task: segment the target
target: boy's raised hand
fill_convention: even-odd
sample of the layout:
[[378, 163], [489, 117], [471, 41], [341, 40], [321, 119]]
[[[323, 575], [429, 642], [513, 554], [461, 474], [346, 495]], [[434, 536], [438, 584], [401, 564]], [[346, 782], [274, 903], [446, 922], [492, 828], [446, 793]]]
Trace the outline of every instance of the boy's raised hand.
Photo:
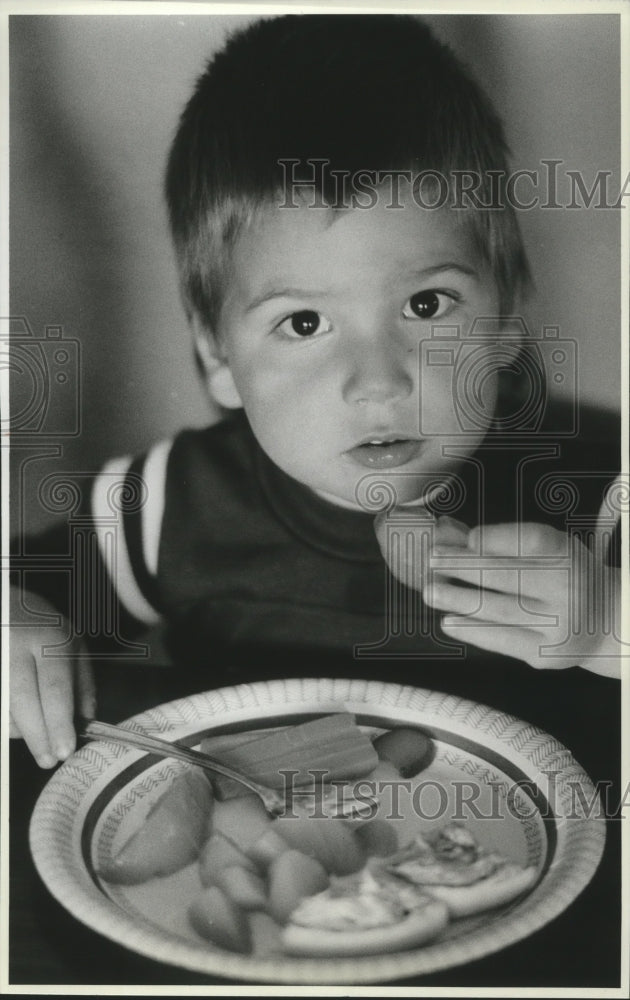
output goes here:
[[577, 538], [547, 525], [535, 523], [508, 523], [470, 529], [448, 517], [438, 518], [432, 526], [426, 517], [412, 531], [428, 533], [431, 556], [428, 567], [419, 568], [419, 558], [400, 558], [401, 546], [392, 546], [388, 536], [386, 515], [376, 518], [376, 533], [384, 556], [394, 574], [408, 586], [421, 590], [425, 603], [442, 612], [441, 628], [448, 637], [525, 661], [535, 668], [560, 669], [577, 665], [606, 676], [620, 677], [621, 644], [614, 631], [620, 620], [620, 571], [608, 566]]
[[[10, 737], [22, 737], [39, 765], [44, 768], [51, 768], [71, 754], [75, 748], [76, 740], [73, 718], [75, 709], [86, 718], [93, 718], [95, 711], [95, 687], [91, 668], [86, 654], [77, 643], [73, 656], [50, 656], [50, 647], [61, 646], [67, 639], [69, 632], [67, 624], [63, 620], [60, 624], [34, 627], [17, 625], [11, 629], [10, 648]], [[44, 598], [12, 589], [13, 623], [18, 620], [15, 610], [24, 599], [30, 610], [42, 616], [59, 617], [58, 612]], [[49, 646], [49, 656], [44, 655], [44, 648]]]

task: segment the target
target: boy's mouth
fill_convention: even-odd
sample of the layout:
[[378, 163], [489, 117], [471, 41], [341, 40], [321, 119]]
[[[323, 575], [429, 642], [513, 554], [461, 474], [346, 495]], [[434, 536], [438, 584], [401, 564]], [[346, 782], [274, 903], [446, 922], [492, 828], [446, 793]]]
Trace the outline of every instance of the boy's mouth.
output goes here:
[[425, 441], [394, 435], [381, 436], [375, 435], [347, 451], [346, 454], [363, 466], [369, 468], [376, 468], [380, 469], [393, 468], [404, 465], [419, 456], [424, 446]]

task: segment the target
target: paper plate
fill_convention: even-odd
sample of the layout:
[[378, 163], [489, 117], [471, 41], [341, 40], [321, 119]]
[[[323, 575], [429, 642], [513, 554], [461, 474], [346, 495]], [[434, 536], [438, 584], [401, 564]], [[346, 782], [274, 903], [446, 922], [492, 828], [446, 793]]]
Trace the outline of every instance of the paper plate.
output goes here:
[[114, 886], [101, 880], [96, 871], [142, 823], [148, 810], [185, 765], [103, 742], [88, 743], [59, 768], [40, 795], [31, 821], [30, 844], [36, 867], [53, 896], [83, 923], [104, 936], [146, 957], [198, 973], [255, 983], [316, 984], [354, 984], [384, 982], [435, 972], [486, 956], [520, 940], [546, 924], [568, 907], [592, 878], [604, 849], [605, 820], [583, 808], [595, 795], [591, 781], [566, 748], [538, 728], [489, 707], [438, 692], [372, 681], [317, 679], [288, 679], [224, 688], [173, 701], [134, 717], [124, 725], [194, 746], [205, 736], [299, 723], [333, 711], [350, 711], [370, 734], [399, 725], [419, 726], [435, 740], [435, 758], [399, 797], [399, 842], [454, 818], [465, 821], [482, 845], [499, 850], [519, 864], [536, 866], [539, 878], [530, 891], [506, 907], [452, 922], [437, 940], [415, 950], [356, 958], [294, 958], [279, 954], [262, 915], [254, 929], [255, 951], [248, 957], [218, 948], [198, 936], [188, 923], [186, 909], [200, 886], [195, 865], [139, 886]]

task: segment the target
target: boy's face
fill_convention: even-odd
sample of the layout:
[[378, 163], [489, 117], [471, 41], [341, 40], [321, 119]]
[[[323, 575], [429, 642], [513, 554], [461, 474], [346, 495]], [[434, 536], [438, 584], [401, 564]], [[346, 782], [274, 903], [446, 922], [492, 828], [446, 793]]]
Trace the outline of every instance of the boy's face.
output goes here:
[[[400, 503], [420, 498], [429, 480], [446, 479], [464, 457], [475, 450], [486, 433], [484, 423], [462, 433], [450, 378], [453, 368], [425, 364], [421, 346], [436, 325], [460, 328], [460, 336], [466, 337], [475, 318], [497, 315], [497, 290], [466, 226], [447, 211], [430, 211], [411, 206], [395, 210], [380, 202], [375, 208], [349, 210], [332, 217], [328, 211], [310, 208], [266, 210], [259, 222], [239, 236], [217, 333], [227, 370], [261, 447], [288, 474], [335, 504], [360, 508], [357, 490], [365, 477], [391, 483]], [[483, 406], [490, 422], [496, 398], [496, 377], [491, 374], [483, 381]], [[423, 431], [420, 419], [421, 404], [440, 436]], [[448, 444], [458, 457], [448, 456]]]

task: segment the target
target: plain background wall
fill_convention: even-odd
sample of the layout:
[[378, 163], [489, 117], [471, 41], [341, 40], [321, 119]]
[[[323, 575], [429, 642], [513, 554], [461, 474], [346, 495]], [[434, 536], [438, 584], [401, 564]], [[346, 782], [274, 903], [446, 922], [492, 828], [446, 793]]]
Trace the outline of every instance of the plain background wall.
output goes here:
[[[15, 451], [14, 489], [29, 497], [26, 527], [40, 526], [51, 517], [35, 500], [37, 485], [50, 470], [92, 471], [111, 455], [133, 453], [187, 425], [202, 425], [214, 416], [194, 370], [189, 336], [180, 302], [162, 198], [163, 167], [178, 116], [208, 58], [233, 28], [252, 20], [251, 16], [159, 16], [11, 16], [10, 21], [11, 123], [11, 314], [25, 316], [37, 338], [48, 324], [62, 327], [64, 337], [80, 342], [82, 398], [79, 435], [64, 440], [62, 455], [50, 453], [43, 437], [29, 441], [28, 452]], [[430, 16], [426, 18], [474, 71], [504, 117], [515, 168], [539, 169], [541, 159], [562, 159], [562, 169], [580, 170], [590, 188], [598, 170], [612, 170], [611, 192], [619, 192], [619, 18], [614, 15]], [[579, 345], [579, 383], [581, 398], [611, 408], [619, 407], [620, 212], [591, 209], [521, 212], [520, 217], [537, 287], [526, 314], [531, 330], [554, 324]], [[63, 419], [61, 396], [50, 401], [50, 428]], [[19, 371], [14, 380], [14, 400], [29, 390]]]

